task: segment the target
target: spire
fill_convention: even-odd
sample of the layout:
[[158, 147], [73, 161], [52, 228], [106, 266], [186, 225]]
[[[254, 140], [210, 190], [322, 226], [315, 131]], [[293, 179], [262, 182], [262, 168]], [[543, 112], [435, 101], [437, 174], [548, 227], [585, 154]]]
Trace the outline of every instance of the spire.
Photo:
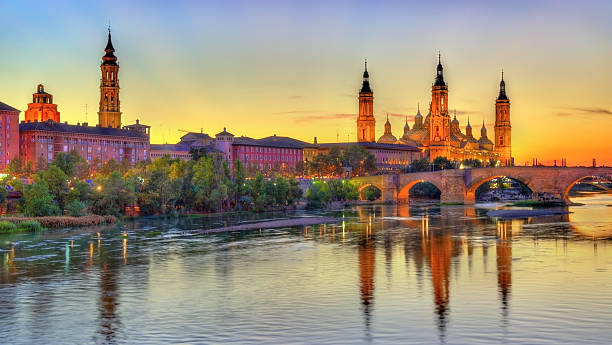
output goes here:
[[367, 69], [367, 59], [365, 59], [365, 63], [364, 64], [365, 66], [363, 76], [362, 88], [361, 88], [360, 92], [367, 92], [371, 93], [372, 91], [370, 87], [369, 80], [369, 73]]
[[508, 98], [506, 94], [505, 86], [504, 75], [503, 69], [502, 68], [501, 77], [499, 94], [497, 100], [508, 100]]
[[468, 119], [466, 128], [470, 128], [471, 130], [470, 120], [468, 115]]
[[482, 126], [481, 130], [485, 130], [486, 132], [486, 129], [484, 120], [483, 118]]
[[446, 86], [446, 83], [444, 82], [443, 73], [443, 67], [441, 63], [441, 55], [439, 51], [438, 57], [439, 59], [437, 67], [436, 78], [434, 84], [434, 86]]
[[420, 103], [417, 103], [417, 114], [420, 114]]
[[108, 28], [108, 37], [107, 44], [105, 48], [105, 50], [106, 54], [102, 57], [103, 63], [101, 64], [106, 65], [117, 65], [116, 60], [117, 62], [117, 58], [114, 54], [115, 50], [112, 43], [110, 25]]

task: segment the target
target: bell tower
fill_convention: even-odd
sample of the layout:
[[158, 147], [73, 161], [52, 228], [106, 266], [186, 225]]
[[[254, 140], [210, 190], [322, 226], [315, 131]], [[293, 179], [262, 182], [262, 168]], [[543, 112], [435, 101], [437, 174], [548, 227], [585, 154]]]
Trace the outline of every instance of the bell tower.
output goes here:
[[511, 144], [510, 103], [510, 101], [506, 94], [504, 76], [502, 70], [502, 78], [501, 78], [499, 94], [495, 104], [495, 114], [496, 114], [494, 131], [495, 133], [495, 145], [494, 152], [498, 155], [501, 165], [508, 166], [512, 165]]
[[117, 63], [117, 58], [114, 54], [115, 50], [112, 44], [110, 28], [108, 29], [108, 40], [105, 50], [106, 54], [102, 58], [101, 70], [102, 76], [100, 86], [99, 118], [99, 126], [104, 127], [121, 128], [121, 116], [119, 96], [119, 91], [118, 72], [119, 66]]
[[357, 132], [358, 142], [375, 142], [375, 119], [373, 115], [373, 93], [370, 87], [369, 80], [369, 74], [367, 68], [367, 59], [365, 62], [365, 69], [363, 75], [363, 80], [361, 89], [359, 93], [359, 115], [357, 121]]
[[448, 88], [444, 80], [440, 53], [436, 73], [436, 78], [432, 88], [432, 94], [431, 113], [429, 129], [430, 136], [429, 141], [430, 160], [433, 160], [437, 157], [442, 156], [450, 159], [450, 116], [448, 113]]

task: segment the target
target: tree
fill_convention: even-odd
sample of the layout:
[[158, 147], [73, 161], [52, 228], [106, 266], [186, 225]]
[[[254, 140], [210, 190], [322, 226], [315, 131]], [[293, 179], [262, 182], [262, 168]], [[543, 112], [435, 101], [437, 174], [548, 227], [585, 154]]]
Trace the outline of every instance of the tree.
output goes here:
[[364, 148], [356, 145], [352, 145], [345, 148], [342, 154], [341, 161], [343, 166], [352, 168], [353, 175], [360, 176], [368, 174], [376, 170], [376, 157]]
[[329, 186], [325, 182], [321, 181], [314, 181], [308, 189], [306, 193], [306, 198], [308, 201], [307, 208], [312, 209], [322, 208], [326, 206], [331, 200], [332, 196]]
[[483, 163], [480, 160], [476, 159], [466, 159], [461, 162], [462, 167], [467, 169], [474, 168], [479, 168], [483, 167]]
[[57, 165], [51, 164], [46, 171], [39, 171], [36, 176], [34, 180], [44, 180], [47, 184], [53, 198], [57, 203], [61, 210], [63, 209], [69, 189], [68, 184], [69, 179], [67, 175]]
[[24, 192], [23, 199], [24, 199], [23, 208], [24, 215], [34, 217], [60, 215], [60, 209], [57, 204], [54, 203], [52, 194], [50, 192], [49, 186], [45, 180], [39, 180], [34, 183], [26, 187]]
[[133, 205], [136, 201], [136, 185], [137, 181], [135, 177], [124, 179], [122, 175], [118, 170], [106, 176], [102, 176], [95, 180], [97, 185], [93, 198], [91, 209], [93, 213], [103, 215], [111, 215], [120, 216], [128, 205]]
[[429, 169], [430, 164], [428, 159], [426, 158], [421, 158], [423, 159], [415, 160], [410, 164], [409, 169], [410, 172], [420, 172], [429, 171], [430, 167]]
[[455, 167], [454, 163], [447, 158], [445, 157], [439, 156], [434, 159], [432, 163], [434, 170], [454, 169]]
[[51, 165], [56, 166], [64, 172], [64, 174], [70, 178], [75, 177], [82, 178], [86, 178], [89, 174], [89, 166], [87, 162], [84, 158], [79, 155], [77, 151], [73, 149], [67, 154], [63, 152], [58, 153], [55, 158]]

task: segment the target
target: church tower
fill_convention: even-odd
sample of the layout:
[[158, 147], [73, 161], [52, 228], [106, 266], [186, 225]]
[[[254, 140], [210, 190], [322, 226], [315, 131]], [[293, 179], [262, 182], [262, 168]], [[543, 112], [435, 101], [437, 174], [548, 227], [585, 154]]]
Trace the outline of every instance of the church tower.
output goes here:
[[495, 133], [495, 145], [494, 152], [498, 155], [501, 165], [508, 166], [512, 165], [511, 144], [510, 103], [510, 101], [506, 94], [504, 77], [502, 72], [502, 78], [500, 84], [499, 94], [495, 104], [496, 115], [494, 131]]
[[121, 128], [121, 116], [119, 94], [118, 69], [117, 58], [114, 54], [115, 50], [112, 44], [111, 37], [110, 28], [109, 28], [107, 44], [105, 50], [106, 54], [102, 57], [101, 71], [102, 75], [100, 87], [99, 117], [99, 126], [104, 127]]
[[441, 64], [441, 58], [439, 53], [439, 61], [437, 67], [436, 78], [432, 88], [432, 93], [431, 114], [429, 128], [429, 135], [430, 133], [429, 144], [430, 160], [433, 160], [437, 157], [442, 156], [451, 159], [450, 155], [450, 116], [448, 113], [448, 88], [443, 77], [443, 68]]
[[375, 142], [375, 119], [373, 115], [373, 93], [370, 87], [369, 80], [369, 74], [367, 70], [367, 59], [365, 62], [365, 69], [363, 75], [363, 80], [361, 89], [359, 93], [359, 115], [357, 121], [357, 132], [358, 142]]

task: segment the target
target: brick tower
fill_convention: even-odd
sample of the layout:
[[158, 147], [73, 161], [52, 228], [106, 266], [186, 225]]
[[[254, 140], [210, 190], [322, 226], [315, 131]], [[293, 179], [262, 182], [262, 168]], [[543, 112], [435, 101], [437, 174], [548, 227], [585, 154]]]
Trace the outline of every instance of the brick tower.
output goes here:
[[365, 69], [363, 75], [363, 80], [362, 87], [359, 93], [359, 115], [357, 121], [357, 136], [359, 142], [375, 142], [375, 119], [373, 115], [373, 93], [370, 87], [369, 80], [369, 74], [367, 70], [367, 59], [365, 62]]
[[442, 156], [451, 159], [450, 144], [450, 116], [448, 113], [448, 88], [443, 77], [443, 68], [441, 64], [441, 58], [439, 53], [439, 62], [437, 66], [436, 78], [432, 88], [432, 94], [431, 113], [429, 129], [429, 142], [430, 160], [433, 160], [437, 157]]
[[39, 84], [37, 87], [37, 92], [33, 94], [33, 99], [32, 103], [28, 104], [28, 108], [25, 112], [25, 122], [41, 122], [49, 120], [56, 122], [60, 122], [60, 114], [57, 109], [57, 105], [53, 103], [53, 96], [45, 91], [43, 85]]
[[102, 59], [101, 69], [102, 75], [100, 87], [99, 117], [99, 126], [104, 127], [121, 128], [121, 116], [119, 94], [118, 69], [117, 58], [114, 54], [115, 50], [112, 44], [110, 29], [109, 27], [107, 44], [105, 50], [106, 53]]
[[502, 78], [501, 78], [499, 94], [495, 104], [495, 114], [496, 114], [494, 131], [495, 133], [495, 146], [494, 151], [498, 156], [501, 165], [508, 166], [512, 165], [511, 144], [510, 103], [510, 101], [506, 94], [504, 77], [502, 72]]

